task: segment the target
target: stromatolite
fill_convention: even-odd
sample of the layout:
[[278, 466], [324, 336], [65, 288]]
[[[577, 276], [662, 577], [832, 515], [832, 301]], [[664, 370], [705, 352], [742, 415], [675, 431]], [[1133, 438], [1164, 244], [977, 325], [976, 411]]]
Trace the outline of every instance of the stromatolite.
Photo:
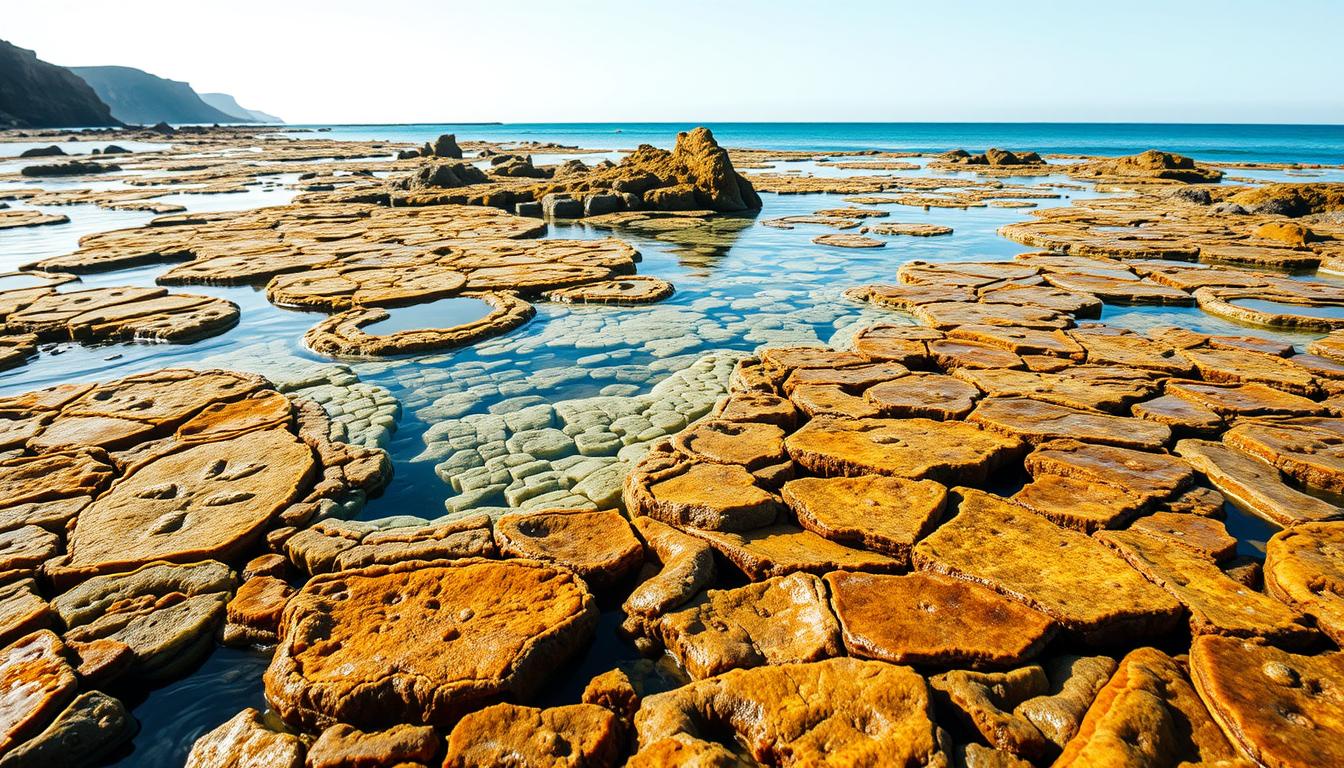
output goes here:
[[590, 640], [597, 623], [597, 606], [581, 580], [572, 572], [536, 561], [463, 559], [458, 561], [377, 566], [313, 577], [286, 605], [280, 643], [265, 677], [267, 700], [289, 722], [311, 728], [343, 721], [360, 727], [377, 727], [399, 722], [448, 725], [470, 711], [504, 697], [527, 697], [555, 669]]

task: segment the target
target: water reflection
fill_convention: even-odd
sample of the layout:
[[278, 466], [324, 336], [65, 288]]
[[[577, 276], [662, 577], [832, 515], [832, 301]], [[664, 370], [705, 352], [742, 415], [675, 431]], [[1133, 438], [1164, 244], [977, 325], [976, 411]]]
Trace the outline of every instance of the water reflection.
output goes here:
[[424, 303], [392, 308], [384, 308], [388, 315], [385, 319], [364, 326], [360, 329], [371, 335], [386, 335], [404, 331], [424, 329], [449, 329], [481, 320], [494, 311], [494, 307], [481, 299], [470, 297], [451, 297]]

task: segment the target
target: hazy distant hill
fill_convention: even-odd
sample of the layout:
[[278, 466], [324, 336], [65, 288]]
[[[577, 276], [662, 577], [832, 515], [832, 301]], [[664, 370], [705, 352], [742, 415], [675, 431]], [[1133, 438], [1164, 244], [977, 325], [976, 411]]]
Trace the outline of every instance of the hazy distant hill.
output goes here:
[[0, 127], [83, 127], [117, 125], [109, 108], [85, 82], [67, 69], [39, 60], [33, 51], [20, 48], [0, 39]]
[[103, 101], [109, 105], [113, 116], [124, 122], [147, 125], [162, 121], [170, 123], [218, 123], [253, 122], [235, 117], [205, 103], [188, 83], [161, 78], [134, 68], [117, 66], [98, 66], [94, 67], [71, 67], [70, 70], [85, 80]]
[[246, 121], [251, 120], [268, 123], [284, 123], [282, 119], [264, 112], [245, 108], [238, 104], [234, 97], [228, 94], [220, 93], [201, 93], [200, 98], [207, 104], [225, 113]]

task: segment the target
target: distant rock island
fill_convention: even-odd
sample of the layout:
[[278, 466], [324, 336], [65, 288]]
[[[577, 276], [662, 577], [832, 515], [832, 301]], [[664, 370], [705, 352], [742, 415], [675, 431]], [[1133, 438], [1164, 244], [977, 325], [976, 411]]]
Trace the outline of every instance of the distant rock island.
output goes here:
[[232, 95], [221, 93], [204, 93], [199, 96], [205, 103], [218, 110], [246, 122], [279, 123], [285, 122], [281, 118], [262, 111], [248, 109], [240, 105]]
[[20, 48], [0, 39], [0, 127], [98, 127], [118, 124], [109, 108], [88, 84], [65, 68], [38, 59], [34, 51]]

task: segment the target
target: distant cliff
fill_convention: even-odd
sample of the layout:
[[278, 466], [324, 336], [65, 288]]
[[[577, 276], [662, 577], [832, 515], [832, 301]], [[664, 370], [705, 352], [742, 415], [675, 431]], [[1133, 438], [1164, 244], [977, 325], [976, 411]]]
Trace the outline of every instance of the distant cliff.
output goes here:
[[108, 107], [88, 84], [67, 69], [42, 61], [31, 51], [0, 40], [0, 128], [15, 127], [85, 127], [117, 125]]
[[199, 95], [203, 101], [212, 107], [243, 121], [254, 121], [268, 123], [284, 123], [282, 119], [273, 115], [257, 110], [251, 110], [240, 106], [232, 95], [221, 93], [204, 93]]
[[117, 66], [100, 66], [96, 67], [71, 67], [70, 70], [86, 81], [103, 101], [110, 105], [112, 115], [123, 122], [146, 125], [162, 122], [175, 123], [224, 123], [247, 122], [206, 104], [188, 83], [161, 78], [134, 68]]

